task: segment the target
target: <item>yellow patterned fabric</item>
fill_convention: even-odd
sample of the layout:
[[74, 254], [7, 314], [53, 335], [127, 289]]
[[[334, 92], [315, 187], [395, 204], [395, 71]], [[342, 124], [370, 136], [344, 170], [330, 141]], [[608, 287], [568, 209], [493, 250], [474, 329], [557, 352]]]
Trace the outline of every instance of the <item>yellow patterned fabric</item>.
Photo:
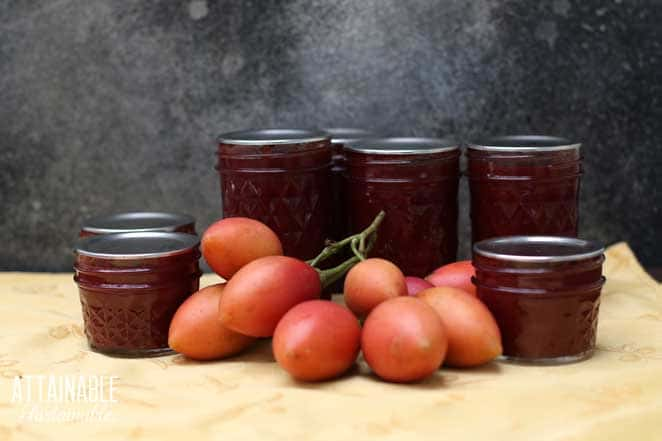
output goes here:
[[[389, 384], [372, 377], [363, 362], [345, 378], [320, 384], [303, 384], [293, 381], [275, 364], [267, 340], [246, 354], [224, 361], [201, 363], [189, 361], [178, 355], [147, 359], [112, 358], [89, 351], [82, 330], [82, 320], [77, 288], [69, 274], [0, 273], [0, 440], [145, 440], [298, 440], [493, 440], [524, 441], [565, 440], [662, 440], [662, 288], [643, 271], [626, 243], [609, 247], [604, 270], [607, 277], [599, 319], [598, 350], [588, 361], [562, 366], [542, 367], [495, 363], [473, 370], [442, 369], [426, 382], [414, 385]], [[36, 420], [29, 415], [29, 405], [15, 398], [16, 378], [41, 375], [59, 376], [100, 375], [117, 377], [114, 403], [108, 405], [108, 420]], [[214, 276], [204, 276], [203, 286], [218, 281]]]

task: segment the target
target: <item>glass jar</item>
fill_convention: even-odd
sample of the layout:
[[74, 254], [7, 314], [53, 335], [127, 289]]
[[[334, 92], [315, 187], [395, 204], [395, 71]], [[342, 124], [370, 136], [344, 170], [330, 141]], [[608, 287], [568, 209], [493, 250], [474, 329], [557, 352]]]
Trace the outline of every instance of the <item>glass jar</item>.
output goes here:
[[330, 135], [333, 154], [331, 172], [331, 177], [333, 193], [333, 203], [331, 237], [335, 240], [339, 240], [344, 238], [354, 232], [349, 232], [347, 217], [345, 210], [346, 205], [344, 191], [345, 184], [346, 160], [344, 149], [345, 145], [373, 136], [373, 133], [363, 129], [353, 128], [325, 128], [324, 131]]
[[79, 239], [75, 251], [74, 279], [78, 284], [86, 335], [92, 349], [104, 353], [123, 356], [153, 356], [172, 352], [168, 346], [168, 333], [171, 319], [181, 303], [199, 288], [200, 269], [197, 262], [200, 256], [198, 237], [190, 234], [167, 232], [133, 232], [91, 236]]
[[578, 230], [578, 211], [581, 165], [580, 144], [561, 138], [545, 136], [502, 136], [467, 145], [467, 174], [469, 179], [471, 200], [472, 238], [474, 242], [493, 237], [516, 235], [552, 235], [576, 237]]
[[315, 256], [323, 247], [330, 234], [332, 214], [332, 191], [330, 170], [332, 154], [329, 136], [323, 132], [297, 129], [266, 129], [229, 133], [219, 136], [217, 168], [220, 174], [223, 209], [223, 217], [248, 217], [261, 221], [273, 229], [280, 239], [286, 255], [306, 260]]
[[406, 275], [423, 277], [439, 266], [455, 260], [457, 251], [457, 223], [458, 209], [457, 200], [460, 152], [456, 143], [448, 140], [432, 138], [374, 138], [352, 143], [345, 147], [347, 159], [347, 212], [351, 231], [360, 231], [369, 225], [379, 211], [384, 210], [386, 215], [377, 235], [377, 241], [371, 255], [387, 259], [395, 263]]
[[602, 274], [602, 268], [604, 248], [596, 243], [574, 238], [547, 236], [512, 236], [485, 240], [477, 243], [473, 246], [473, 264], [476, 270], [474, 281], [478, 295], [494, 316], [502, 335], [503, 357], [508, 360], [546, 364], [558, 364], [577, 361], [587, 358], [592, 354], [595, 346], [601, 290], [605, 280]]
[[174, 232], [179, 232], [191, 234], [196, 234], [195, 227], [195, 219], [191, 216], [183, 214], [160, 212], [127, 212], [95, 217], [87, 220], [82, 224], [79, 236], [83, 237], [102, 234], [109, 234], [127, 232], [147, 232], [151, 231]]

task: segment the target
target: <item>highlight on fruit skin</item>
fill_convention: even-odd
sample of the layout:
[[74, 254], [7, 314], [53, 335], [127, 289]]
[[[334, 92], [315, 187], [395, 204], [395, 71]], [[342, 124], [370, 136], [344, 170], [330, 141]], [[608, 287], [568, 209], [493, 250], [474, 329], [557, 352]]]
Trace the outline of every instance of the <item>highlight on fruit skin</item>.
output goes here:
[[343, 374], [354, 364], [360, 349], [361, 328], [355, 316], [344, 306], [325, 300], [311, 300], [296, 305], [285, 314], [278, 324], [274, 333], [272, 344], [274, 355], [278, 364], [294, 378], [301, 381], [322, 381], [335, 378]]
[[203, 233], [201, 241], [201, 251], [206, 261], [212, 270], [225, 279], [229, 279], [241, 268], [252, 261], [262, 257], [283, 254], [282, 244], [276, 233], [263, 223], [254, 219], [242, 217], [230, 217], [215, 222]]
[[396, 265], [387, 260], [379, 258], [370, 258], [357, 263], [347, 274], [344, 285], [344, 299], [348, 308], [360, 318], [368, 315], [370, 311], [382, 302], [395, 297], [407, 295], [407, 286], [404, 274]]
[[271, 337], [279, 321], [294, 306], [302, 302], [319, 298], [321, 291], [321, 281], [317, 270], [299, 259], [283, 256], [266, 256], [253, 261], [242, 267], [228, 282], [217, 309], [218, 317], [223, 325], [239, 333], [255, 337]]
[[213, 360], [220, 359], [235, 355], [252, 345], [256, 338], [246, 336], [231, 330], [220, 323], [217, 315], [218, 303], [225, 288], [225, 284], [216, 284], [201, 289], [193, 294], [181, 304], [172, 319], [169, 330], [168, 342], [171, 349], [192, 359], [199, 360]]
[[435, 373], [444, 361], [447, 349], [447, 339], [443, 324], [433, 308], [418, 298], [408, 296], [389, 299], [375, 307], [364, 322], [361, 343], [364, 359], [376, 375], [387, 381], [396, 382], [410, 382], [419, 381]]
[[502, 354], [502, 344], [500, 331], [495, 319], [487, 307], [476, 297], [460, 289], [449, 287], [434, 287], [418, 293], [417, 297], [431, 306], [442, 320], [448, 339], [448, 351], [446, 355], [445, 364], [454, 367], [475, 367], [489, 362]]

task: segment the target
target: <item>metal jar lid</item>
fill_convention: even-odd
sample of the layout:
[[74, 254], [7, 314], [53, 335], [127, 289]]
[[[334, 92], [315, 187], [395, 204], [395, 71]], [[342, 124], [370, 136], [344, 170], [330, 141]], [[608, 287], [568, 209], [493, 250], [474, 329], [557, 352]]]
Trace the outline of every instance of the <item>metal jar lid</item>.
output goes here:
[[399, 155], [440, 153], [459, 149], [458, 143], [451, 140], [441, 138], [419, 137], [388, 137], [386, 138], [368, 138], [352, 142], [345, 146], [345, 150], [369, 154]]
[[172, 232], [189, 225], [193, 226], [196, 220], [191, 216], [183, 214], [160, 212], [125, 212], [104, 216], [100, 216], [89, 219], [84, 222], [81, 228], [83, 231], [95, 234], [107, 234], [127, 232], [142, 232], [155, 231]]
[[324, 128], [323, 131], [330, 135], [332, 144], [345, 144], [358, 141], [358, 140], [374, 136], [373, 132], [364, 129], [356, 128]]
[[186, 253], [199, 245], [200, 241], [198, 236], [184, 233], [168, 232], [130, 232], [124, 233], [91, 236], [78, 240], [75, 247], [75, 252], [80, 255], [94, 257], [120, 260], [125, 259], [141, 259], [166, 257]]
[[494, 259], [517, 262], [539, 262], [543, 263], [564, 262], [588, 259], [602, 255], [605, 248], [595, 242], [575, 238], [552, 236], [508, 236], [489, 239], [478, 242], [473, 246], [474, 254]]
[[329, 135], [323, 131], [304, 129], [256, 129], [252, 130], [237, 131], [221, 134], [217, 139], [219, 143], [235, 145], [245, 145], [249, 146], [260, 145], [299, 144], [317, 142], [330, 139]]
[[474, 143], [469, 143], [467, 148], [475, 150], [509, 152], [533, 152], [556, 151], [578, 149], [581, 147], [581, 143], [575, 143], [566, 138], [549, 136], [535, 135], [513, 135], [511, 136], [498, 136], [486, 138]]

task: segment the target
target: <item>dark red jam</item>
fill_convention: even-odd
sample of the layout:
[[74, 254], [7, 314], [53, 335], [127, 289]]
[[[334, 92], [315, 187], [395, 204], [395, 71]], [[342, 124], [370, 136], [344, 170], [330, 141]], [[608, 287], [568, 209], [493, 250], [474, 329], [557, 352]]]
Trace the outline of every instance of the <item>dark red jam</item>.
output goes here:
[[551, 235], [576, 237], [578, 228], [578, 206], [581, 170], [580, 145], [561, 138], [541, 136], [506, 136], [488, 139], [478, 144], [470, 144], [467, 150], [467, 173], [470, 185], [471, 201], [472, 237], [474, 242], [493, 237], [516, 235]]
[[325, 128], [324, 131], [330, 135], [333, 152], [331, 172], [331, 178], [333, 194], [332, 196], [333, 202], [331, 236], [334, 240], [339, 240], [344, 238], [353, 233], [349, 231], [346, 209], [345, 187], [346, 159], [344, 149], [347, 144], [361, 140], [372, 136], [372, 133], [364, 129], [352, 128]]
[[359, 141], [346, 147], [347, 165], [347, 212], [351, 231], [359, 231], [367, 227], [382, 209], [386, 215], [377, 235], [377, 242], [371, 254], [393, 261], [406, 275], [423, 277], [439, 266], [455, 260], [457, 249], [457, 221], [458, 211], [457, 198], [459, 174], [459, 150], [456, 144], [447, 140], [427, 138], [384, 138]]
[[105, 216], [101, 216], [86, 220], [81, 227], [79, 237], [85, 237], [94, 235], [130, 232], [147, 232], [151, 231], [174, 232], [179, 232], [191, 234], [196, 234], [195, 227], [195, 219], [191, 216], [183, 214], [159, 212], [126, 212]]
[[269, 129], [265, 130], [238, 132], [222, 135], [219, 140], [217, 169], [220, 175], [224, 217], [247, 217], [259, 220], [274, 230], [281, 240], [285, 254], [302, 259], [311, 259], [323, 248], [326, 239], [330, 238], [330, 230], [332, 219], [332, 191], [330, 170], [332, 157], [330, 141], [326, 133], [304, 130]]
[[554, 364], [581, 360], [590, 356], [595, 346], [601, 290], [605, 280], [602, 274], [603, 248], [595, 243], [573, 238], [544, 236], [514, 236], [485, 240], [474, 245], [473, 264], [476, 269], [475, 283], [479, 297], [493, 313], [501, 332], [504, 358], [517, 361]]
[[192, 234], [160, 232], [134, 232], [92, 236], [82, 239], [77, 243], [74, 280], [78, 283], [86, 336], [91, 347], [98, 352], [126, 356], [147, 356], [168, 353], [168, 333], [170, 322], [176, 310], [189, 295], [198, 290], [200, 272], [198, 262], [200, 256], [198, 237]]

